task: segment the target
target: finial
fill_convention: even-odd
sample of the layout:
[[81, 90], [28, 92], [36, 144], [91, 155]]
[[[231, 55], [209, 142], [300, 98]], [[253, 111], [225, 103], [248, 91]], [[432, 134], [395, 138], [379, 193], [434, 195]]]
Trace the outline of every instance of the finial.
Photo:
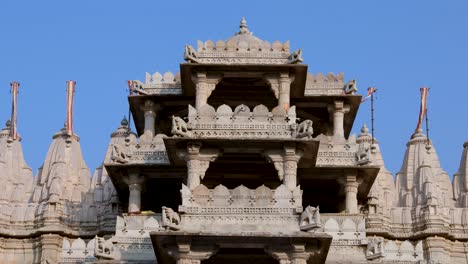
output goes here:
[[245, 17], [242, 17], [242, 18], [240, 22], [240, 29], [239, 34], [244, 34], [249, 33], [249, 31]]
[[128, 121], [125, 116], [124, 116], [122, 120], [121, 121], [121, 126], [127, 127], [128, 125]]
[[368, 134], [368, 129], [366, 125], [365, 123], [361, 129], [361, 133], [364, 134]]
[[8, 119], [5, 124], [6, 126], [6, 128], [10, 128], [11, 126], [11, 119]]

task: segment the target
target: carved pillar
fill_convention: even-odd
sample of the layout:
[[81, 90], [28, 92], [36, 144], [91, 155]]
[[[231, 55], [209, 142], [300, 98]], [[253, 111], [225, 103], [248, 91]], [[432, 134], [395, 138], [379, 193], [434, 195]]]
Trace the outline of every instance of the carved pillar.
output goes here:
[[209, 166], [210, 162], [214, 161], [219, 155], [219, 151], [210, 149], [211, 150], [207, 150], [201, 151], [201, 142], [190, 142], [187, 146], [187, 150], [185, 153], [181, 153], [187, 163], [187, 187], [191, 190], [195, 189], [199, 185], [204, 177], [207, 170]]
[[291, 264], [290, 258], [288, 254], [286, 252], [282, 251], [267, 249], [265, 251], [281, 264]]
[[59, 235], [55, 234], [43, 234], [41, 237], [41, 263], [58, 263], [60, 259], [58, 258], [61, 254], [61, 246], [63, 242], [63, 238]]
[[128, 212], [129, 213], [137, 213], [141, 211], [141, 194], [143, 178], [139, 173], [138, 171], [130, 171], [129, 174], [129, 178], [128, 182], [129, 190]]
[[329, 105], [328, 109], [331, 114], [332, 112], [333, 116], [333, 134], [334, 138], [339, 139], [344, 139], [344, 114], [348, 112], [349, 112], [350, 108], [349, 105], [345, 105], [343, 101], [335, 101], [333, 105]]
[[349, 172], [345, 177], [345, 192], [346, 198], [345, 202], [346, 208], [346, 213], [358, 213], [358, 203], [357, 198], [358, 184], [356, 176], [357, 171], [352, 171], [354, 172]]
[[278, 105], [284, 108], [286, 112], [287, 111], [289, 110], [290, 102], [290, 91], [291, 79], [289, 75], [289, 73], [280, 73], [279, 82], [279, 100]]
[[221, 79], [221, 75], [212, 75], [208, 76], [206, 72], [198, 72], [194, 75], [192, 79], [196, 86], [196, 96], [195, 109], [200, 110], [203, 106], [207, 104], [207, 101], [212, 92], [215, 88], [217, 84]]
[[273, 163], [274, 166], [278, 173], [278, 177], [289, 190], [293, 191], [297, 186], [297, 167], [298, 163], [302, 156], [303, 152], [297, 149], [295, 145], [287, 145], [283, 147], [283, 151], [277, 150], [270, 150], [263, 152], [269, 162]]
[[304, 244], [295, 244], [293, 245], [292, 246], [292, 251], [290, 259], [291, 259], [291, 264], [307, 264], [307, 260], [308, 260], [311, 254], [306, 252], [306, 249]]
[[299, 161], [302, 156], [302, 151], [297, 150], [295, 146], [285, 146], [284, 149], [284, 178], [283, 182], [288, 188], [291, 191], [295, 189], [297, 185], [297, 166]]
[[173, 248], [168, 248], [170, 255], [175, 257], [177, 264], [200, 264], [202, 260], [205, 260], [209, 258], [217, 252], [217, 248], [213, 245], [208, 245], [198, 246], [196, 251], [192, 249], [192, 242], [190, 237], [178, 237], [177, 240], [177, 247]]
[[152, 140], [155, 134], [155, 125], [156, 113], [158, 109], [158, 108], [152, 101], [148, 100], [147, 100], [143, 106], [141, 108], [144, 112], [144, 120], [145, 118], [144, 127], [144, 132], [140, 139], [141, 144], [142, 143], [151, 143]]

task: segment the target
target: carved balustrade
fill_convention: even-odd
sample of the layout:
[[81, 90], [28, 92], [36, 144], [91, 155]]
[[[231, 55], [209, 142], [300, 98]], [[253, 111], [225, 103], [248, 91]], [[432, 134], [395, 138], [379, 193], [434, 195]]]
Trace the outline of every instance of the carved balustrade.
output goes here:
[[270, 112], [266, 106], [262, 105], [258, 105], [251, 111], [247, 105], [239, 105], [233, 110], [228, 105], [221, 105], [215, 110], [211, 105], [205, 105], [198, 111], [193, 107], [189, 105], [188, 123], [178, 117], [173, 117], [173, 127], [172, 131], [173, 135], [196, 138], [229, 138], [242, 139], [246, 138], [255, 139], [282, 139], [311, 138], [313, 132], [312, 121], [306, 120], [297, 125], [296, 121], [296, 114], [294, 105], [287, 112], [281, 107], [276, 107]]
[[[183, 185], [181, 190], [182, 198], [182, 204], [179, 208], [179, 215], [170, 209], [165, 208], [166, 222], [166, 228], [173, 230], [196, 231], [194, 230], [215, 231], [225, 232], [229, 230], [234, 231], [262, 231], [295, 232], [300, 230], [299, 223], [302, 211], [302, 191], [299, 186], [291, 192], [284, 184], [275, 189], [271, 189], [263, 185], [255, 189], [250, 189], [242, 185], [236, 188], [231, 190], [222, 185], [218, 185], [213, 189], [208, 189], [205, 185], [201, 184], [191, 191], [187, 186]], [[311, 220], [307, 219], [309, 225]]]

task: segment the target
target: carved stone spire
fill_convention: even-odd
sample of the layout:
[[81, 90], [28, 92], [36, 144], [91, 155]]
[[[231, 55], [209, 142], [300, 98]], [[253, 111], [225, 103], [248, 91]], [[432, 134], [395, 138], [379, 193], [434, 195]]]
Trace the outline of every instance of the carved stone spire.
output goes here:
[[[421, 199], [425, 194], [425, 182], [427, 182], [426, 176], [430, 173], [433, 180], [432, 189], [433, 187], [432, 197], [437, 197], [439, 205], [449, 206], [453, 203], [452, 188], [448, 174], [441, 168], [437, 154], [431, 142], [427, 140], [426, 136], [421, 133], [415, 133], [407, 144], [407, 147], [401, 170], [396, 174], [396, 185], [398, 196], [398, 205], [404, 207], [413, 207], [426, 204], [425, 198]], [[430, 172], [427, 171], [429, 167]]]
[[11, 123], [9, 119], [6, 123], [6, 127], [0, 131], [0, 186], [2, 186], [2, 191], [0, 194], [0, 200], [8, 202], [19, 202], [23, 203], [29, 201], [31, 197], [33, 182], [32, 170], [26, 163], [23, 155], [22, 146], [20, 140], [13, 140], [10, 136]]
[[464, 208], [468, 207], [468, 141], [463, 144], [463, 150], [459, 168], [456, 174], [455, 172], [453, 179], [454, 197], [455, 198], [457, 207], [464, 207]]
[[83, 195], [89, 190], [90, 184], [90, 172], [83, 159], [78, 135], [69, 135], [65, 127], [53, 136], [53, 140], [46, 157], [43, 166], [38, 172], [36, 189], [34, 195], [34, 202], [43, 202], [58, 203], [63, 201], [76, 202], [83, 202]]

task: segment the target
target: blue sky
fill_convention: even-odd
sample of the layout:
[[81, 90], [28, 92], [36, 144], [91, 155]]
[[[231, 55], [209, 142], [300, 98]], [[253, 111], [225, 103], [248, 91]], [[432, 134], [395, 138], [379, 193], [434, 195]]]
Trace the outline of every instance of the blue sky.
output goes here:
[[[419, 88], [424, 85], [431, 88], [428, 100], [431, 136], [444, 169], [451, 175], [457, 171], [464, 142], [468, 140], [468, 110], [466, 105], [468, 94], [466, 75], [468, 59], [468, 2], [460, 0], [445, 1], [201, 1], [0, 1], [0, 120], [2, 128], [10, 113], [9, 82], [15, 79], [21, 83], [19, 101], [19, 129], [27, 162], [35, 171], [43, 164], [53, 134], [61, 128], [65, 120], [65, 80], [77, 80], [75, 107], [75, 131], [80, 136], [85, 160], [92, 171], [101, 163], [112, 131], [117, 128], [122, 117], [127, 114], [126, 79], [144, 79], [145, 72], [177, 72], [183, 59], [184, 44], [196, 45], [196, 40], [228, 39], [238, 28], [240, 18], [245, 15], [250, 29], [256, 36], [269, 41], [291, 41], [291, 49], [302, 48], [305, 61], [312, 73], [344, 72], [346, 80], [357, 79], [360, 93], [364, 94], [368, 86], [375, 85], [379, 90], [376, 101], [376, 135], [380, 142], [387, 168], [394, 174], [400, 169], [406, 144], [416, 125], [419, 108]], [[353, 129], [356, 134], [363, 123], [370, 123], [369, 104], [363, 104]]]

